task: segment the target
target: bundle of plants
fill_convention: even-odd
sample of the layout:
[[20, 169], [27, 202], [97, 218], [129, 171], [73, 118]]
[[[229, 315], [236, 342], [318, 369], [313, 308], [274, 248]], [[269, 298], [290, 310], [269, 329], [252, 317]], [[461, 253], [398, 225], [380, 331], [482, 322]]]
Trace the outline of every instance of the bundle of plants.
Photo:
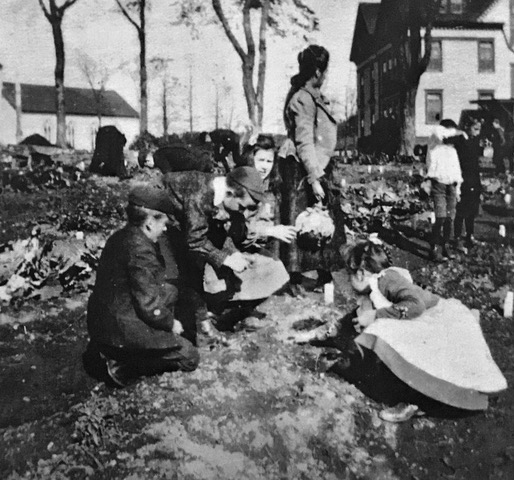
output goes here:
[[307, 208], [304, 212], [300, 213], [296, 220], [297, 236], [297, 241], [298, 247], [304, 250], [314, 252], [319, 251], [332, 237], [335, 230], [335, 226], [333, 221], [325, 207], [315, 206], [316, 207]]

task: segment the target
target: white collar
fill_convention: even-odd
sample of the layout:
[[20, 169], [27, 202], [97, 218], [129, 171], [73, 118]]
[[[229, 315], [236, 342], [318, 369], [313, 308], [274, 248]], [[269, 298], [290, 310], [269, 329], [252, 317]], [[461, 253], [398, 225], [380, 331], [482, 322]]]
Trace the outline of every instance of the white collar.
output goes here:
[[216, 177], [213, 179], [214, 197], [214, 206], [220, 206], [225, 198], [226, 196], [227, 188], [226, 181], [225, 177]]

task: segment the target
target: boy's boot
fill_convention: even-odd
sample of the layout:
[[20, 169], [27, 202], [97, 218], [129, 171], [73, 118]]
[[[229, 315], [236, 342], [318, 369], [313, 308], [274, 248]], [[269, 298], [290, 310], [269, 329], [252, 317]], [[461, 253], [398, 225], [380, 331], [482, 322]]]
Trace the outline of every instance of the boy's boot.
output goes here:
[[445, 259], [441, 253], [440, 248], [438, 245], [431, 245], [429, 256], [430, 260], [431, 260], [437, 263], [443, 263]]
[[430, 246], [429, 259], [439, 263], [444, 261], [438, 246], [441, 240], [440, 241], [441, 230], [443, 222], [443, 219], [439, 218], [436, 218], [435, 222], [432, 228], [432, 232]]
[[455, 241], [455, 250], [461, 253], [466, 254], [468, 253], [468, 250], [464, 244], [464, 242], [462, 238], [456, 238]]
[[452, 219], [448, 217], [444, 219], [443, 232], [441, 244], [442, 248], [442, 256], [446, 258], [451, 259], [455, 258], [455, 256], [449, 249], [449, 243], [451, 234], [452, 224]]

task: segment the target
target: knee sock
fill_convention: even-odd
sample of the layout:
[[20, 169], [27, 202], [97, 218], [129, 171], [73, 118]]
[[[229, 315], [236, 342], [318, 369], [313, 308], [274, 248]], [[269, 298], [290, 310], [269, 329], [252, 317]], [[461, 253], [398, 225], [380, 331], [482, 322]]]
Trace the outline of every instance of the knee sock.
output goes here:
[[466, 234], [467, 238], [470, 238], [474, 233], [474, 225], [475, 217], [471, 216], [472, 217], [467, 217], [465, 220], [466, 230]]
[[436, 218], [434, 225], [433, 223], [432, 232], [431, 244], [433, 248], [434, 247], [438, 244], [439, 244], [441, 236], [441, 232], [445, 218]]
[[442, 244], [445, 245], [449, 242], [451, 236], [452, 224], [452, 218], [448, 217], [444, 219], [443, 231]]
[[454, 238], [456, 238], [457, 239], [461, 237], [463, 228], [464, 218], [459, 216], [456, 216], [454, 222]]

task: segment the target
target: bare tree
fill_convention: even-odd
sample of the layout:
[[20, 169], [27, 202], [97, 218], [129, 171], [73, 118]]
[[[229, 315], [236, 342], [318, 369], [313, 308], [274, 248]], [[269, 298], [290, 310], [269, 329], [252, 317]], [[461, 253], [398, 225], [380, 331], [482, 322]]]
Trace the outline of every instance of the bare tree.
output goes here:
[[56, 0], [47, 0], [47, 4], [44, 0], [38, 0], [41, 8], [45, 16], [51, 25], [54, 42], [56, 58], [55, 75], [56, 97], [56, 109], [57, 129], [56, 142], [58, 146], [65, 147], [66, 143], [65, 94], [64, 79], [65, 63], [65, 55], [64, 42], [62, 30], [62, 21], [66, 10], [75, 4], [77, 0], [66, 0], [60, 5], [56, 4]]
[[344, 145], [346, 150], [348, 146], [348, 140], [352, 137], [352, 144], [356, 144], [357, 128], [355, 118], [357, 111], [357, 91], [353, 88], [347, 88], [345, 94], [344, 102], [342, 106], [343, 112], [343, 116], [342, 133]]
[[106, 106], [106, 101], [105, 97], [107, 81], [110, 75], [109, 69], [104, 65], [102, 65], [87, 54], [82, 53], [78, 55], [78, 65], [90, 87], [95, 104], [95, 108], [99, 123], [100, 128], [102, 125], [102, 120], [103, 112]]
[[148, 81], [146, 59], [146, 16], [147, 0], [115, 0], [121, 12], [125, 17], [136, 29], [140, 46], [139, 59], [140, 75], [140, 135], [144, 134], [148, 129], [148, 90], [147, 85]]
[[161, 118], [163, 134], [166, 140], [168, 140], [170, 119], [175, 114], [178, 109], [176, 102], [172, 99], [178, 95], [173, 95], [179, 87], [178, 79], [174, 76], [170, 76], [169, 64], [174, 61], [172, 58], [154, 57], [148, 62], [153, 68], [153, 75], [160, 77], [161, 89], [162, 87], [160, 103], [161, 113]]
[[[235, 21], [231, 25], [230, 18], [235, 15], [228, 15], [222, 4], [222, 0], [212, 0], [212, 4], [217, 20], [220, 22], [226, 36], [240, 58], [242, 70], [242, 82], [250, 121], [257, 130], [262, 126], [264, 107], [263, 103], [267, 62], [267, 40], [269, 28], [275, 34], [281, 37], [293, 34], [296, 29], [304, 33], [318, 29], [318, 22], [313, 11], [301, 0], [235, 0], [236, 9], [230, 9], [231, 13], [238, 13], [242, 24], [245, 47], [236, 35]], [[187, 23], [194, 26], [194, 15], [205, 14], [205, 2], [198, 0], [182, 0], [182, 10], [180, 18]], [[256, 41], [252, 27], [252, 14], [259, 15], [258, 22], [258, 36]]]
[[[441, 0], [382, 0], [381, 12], [387, 12], [387, 22], [383, 23], [388, 32], [387, 37], [393, 38], [393, 51], [398, 63], [398, 75], [397, 79], [400, 96], [400, 120], [401, 138], [400, 153], [407, 155], [413, 155], [416, 135], [415, 126], [415, 102], [421, 76], [427, 69], [431, 56], [432, 29], [441, 5]], [[395, 32], [392, 36], [390, 32]]]
[[214, 79], [215, 97], [215, 128], [226, 128], [231, 129], [235, 107], [232, 94], [232, 88], [226, 81], [225, 77], [218, 79]]

